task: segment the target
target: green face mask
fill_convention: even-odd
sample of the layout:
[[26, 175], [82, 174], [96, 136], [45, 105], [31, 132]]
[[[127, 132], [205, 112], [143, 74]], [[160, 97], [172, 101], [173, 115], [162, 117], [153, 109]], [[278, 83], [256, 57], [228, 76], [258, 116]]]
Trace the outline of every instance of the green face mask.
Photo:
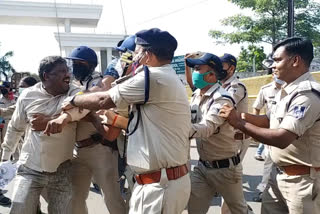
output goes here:
[[209, 83], [204, 80], [203, 77], [211, 72], [211, 71], [201, 74], [200, 73], [195, 71], [195, 72], [192, 73], [192, 79], [193, 85], [197, 88], [201, 89], [207, 86], [208, 85], [213, 85], [217, 83]]

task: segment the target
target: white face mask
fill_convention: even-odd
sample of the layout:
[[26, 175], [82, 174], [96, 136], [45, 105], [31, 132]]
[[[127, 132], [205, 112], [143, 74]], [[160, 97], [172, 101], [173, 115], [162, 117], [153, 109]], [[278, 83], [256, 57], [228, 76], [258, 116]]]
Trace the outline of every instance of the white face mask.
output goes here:
[[286, 82], [285, 81], [278, 79], [276, 75], [274, 75], [273, 78], [275, 82], [281, 85], [282, 85]]
[[145, 55], [145, 51], [141, 51], [133, 57], [133, 62], [139, 62], [144, 56]]
[[114, 68], [115, 68], [115, 69], [118, 73], [119, 77], [122, 77], [123, 71], [121, 60], [119, 59], [116, 64]]
[[20, 96], [21, 94], [24, 90], [25, 89], [27, 88], [20, 88], [18, 89], [19, 91]]

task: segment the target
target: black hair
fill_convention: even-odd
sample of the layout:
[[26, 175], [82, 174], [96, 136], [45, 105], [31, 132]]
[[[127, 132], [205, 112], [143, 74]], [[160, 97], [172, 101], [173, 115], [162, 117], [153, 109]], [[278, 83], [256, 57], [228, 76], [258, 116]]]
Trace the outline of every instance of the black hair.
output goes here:
[[40, 65], [38, 70], [39, 76], [42, 82], [43, 80], [44, 82], [44, 73], [50, 73], [56, 65], [60, 64], [64, 64], [67, 65], [67, 63], [65, 59], [59, 56], [48, 56], [41, 60]]
[[284, 46], [285, 50], [288, 54], [289, 55], [299, 55], [303, 60], [308, 67], [309, 67], [314, 56], [313, 49], [313, 45], [311, 41], [311, 40], [305, 38], [299, 37], [292, 37], [283, 40], [276, 44], [273, 49], [273, 52], [275, 52], [279, 47]]
[[153, 48], [155, 47], [140, 45], [143, 47], [144, 51], [147, 51], [152, 53], [157, 57], [159, 61], [165, 61], [170, 60], [170, 62], [173, 58], [174, 56], [174, 50], [173, 50], [166, 48]]
[[28, 76], [21, 79], [21, 81], [25, 83], [30, 87], [34, 85], [38, 82], [34, 77]]

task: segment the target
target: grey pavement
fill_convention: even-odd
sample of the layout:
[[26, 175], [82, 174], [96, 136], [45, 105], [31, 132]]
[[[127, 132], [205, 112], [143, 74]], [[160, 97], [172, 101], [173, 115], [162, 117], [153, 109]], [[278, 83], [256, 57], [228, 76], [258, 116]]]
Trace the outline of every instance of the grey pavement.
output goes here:
[[[250, 146], [243, 162], [243, 188], [245, 197], [248, 203], [252, 208], [255, 214], [260, 214], [260, 210], [261, 204], [253, 201], [253, 197], [257, 196], [257, 192], [256, 188], [262, 178], [263, 164], [264, 162], [254, 160], [254, 156], [256, 149], [255, 144]], [[95, 191], [92, 186], [88, 197], [87, 202], [89, 214], [109, 214], [100, 194]], [[215, 197], [212, 201], [208, 214], [220, 214], [221, 197]], [[194, 166], [197, 162], [198, 158], [198, 154], [194, 143], [192, 143], [191, 148], [191, 164]], [[5, 195], [11, 198], [14, 184], [14, 179], [6, 188], [7, 192]], [[9, 214], [9, 207], [0, 206], [0, 214]], [[47, 205], [45, 201], [41, 198], [41, 208], [43, 212], [47, 213], [46, 209]], [[188, 212], [184, 210], [183, 214], [187, 214]]]

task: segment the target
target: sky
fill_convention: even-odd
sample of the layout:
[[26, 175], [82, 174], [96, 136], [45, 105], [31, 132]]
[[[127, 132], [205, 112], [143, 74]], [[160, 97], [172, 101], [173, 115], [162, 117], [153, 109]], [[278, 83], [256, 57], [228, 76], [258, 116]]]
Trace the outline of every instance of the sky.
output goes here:
[[[227, 0], [122, 0], [123, 9], [127, 34], [131, 35], [142, 29], [147, 29], [155, 27], [168, 31], [178, 40], [178, 46], [175, 55], [181, 55], [196, 51], [210, 52], [219, 56], [226, 52], [233, 54], [237, 57], [240, 51], [240, 45], [235, 44], [231, 45], [219, 45], [215, 44], [213, 39], [209, 37], [208, 33], [210, 29], [227, 30], [232, 30], [221, 26], [220, 22], [223, 18], [240, 13], [249, 14], [252, 12], [242, 10]], [[41, 59], [50, 55], [60, 55], [59, 45], [54, 36], [54, 32], [57, 32], [57, 27], [9, 25], [0, 25], [0, 56], [9, 51], [14, 51], [14, 56], [9, 59], [14, 68], [19, 72], [28, 71], [36, 74]], [[59, 3], [78, 3], [99, 4], [103, 4], [103, 11], [98, 26], [94, 29], [70, 29], [74, 32], [112, 34], [124, 34], [125, 30], [121, 11], [120, 0], [55, 0]], [[271, 47], [265, 45], [265, 53], [271, 52]], [[54, 2], [54, 0], [42, 0], [42, 2]]]

